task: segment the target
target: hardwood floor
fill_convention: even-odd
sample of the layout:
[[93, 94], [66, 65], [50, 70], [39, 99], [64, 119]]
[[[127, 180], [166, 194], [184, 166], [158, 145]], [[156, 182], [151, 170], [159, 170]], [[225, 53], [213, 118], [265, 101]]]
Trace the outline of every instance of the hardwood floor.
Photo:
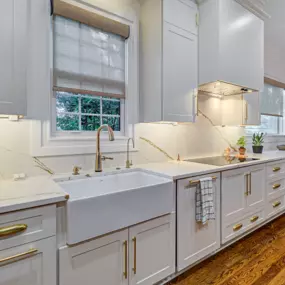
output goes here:
[[207, 285], [205, 284], [220, 285], [285, 285], [285, 214], [279, 218], [265, 226], [209, 259], [186, 272], [170, 283], [172, 285]]

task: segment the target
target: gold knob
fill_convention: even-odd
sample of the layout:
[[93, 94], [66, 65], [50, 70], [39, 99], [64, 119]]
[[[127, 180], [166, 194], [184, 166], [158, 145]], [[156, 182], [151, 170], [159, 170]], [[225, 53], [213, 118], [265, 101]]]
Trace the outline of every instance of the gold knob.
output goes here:
[[252, 222], [254, 222], [258, 220], [259, 218], [259, 216], [254, 216], [249, 220]]
[[73, 171], [72, 175], [73, 174], [74, 175], [79, 175], [80, 173], [81, 167], [77, 166], [74, 166]]
[[281, 184], [275, 184], [271, 187], [274, 189], [277, 189], [281, 187]]
[[238, 224], [233, 227], [233, 231], [237, 231], [241, 229], [243, 226], [243, 224]]
[[273, 172], [277, 172], [281, 170], [281, 168], [279, 167], [274, 167], [273, 170]]
[[273, 208], [275, 208], [281, 205], [281, 201], [277, 201], [272, 204]]

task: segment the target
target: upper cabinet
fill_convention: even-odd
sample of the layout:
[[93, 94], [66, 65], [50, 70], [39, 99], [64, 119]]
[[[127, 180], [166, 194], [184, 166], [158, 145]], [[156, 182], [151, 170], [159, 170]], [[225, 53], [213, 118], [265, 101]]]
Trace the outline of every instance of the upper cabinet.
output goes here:
[[10, 0], [8, 1], [1, 1], [1, 7], [2, 13], [0, 21], [0, 33], [2, 40], [1, 39], [0, 56], [0, 81], [1, 85], [0, 100], [0, 114], [15, 115], [26, 115], [27, 110], [26, 97], [27, 88], [26, 84], [27, 72], [28, 37], [29, 10], [31, 7], [31, 1], [27, 0]]
[[263, 89], [264, 71], [264, 22], [259, 18], [234, 0], [207, 0], [200, 3], [199, 10], [200, 15], [199, 32], [199, 85], [216, 82], [227, 83], [231, 83], [233, 87], [229, 86], [224, 87], [228, 89], [234, 89], [237, 85], [241, 91], [243, 86], [244, 88], [258, 91]]
[[196, 4], [189, 0], [161, 0], [157, 1], [147, 0], [141, 3], [140, 32], [140, 92], [141, 122], [159, 122], [163, 121], [178, 122], [192, 122], [195, 120], [196, 108], [196, 94], [198, 83], [198, 25], [197, 27], [198, 12]]

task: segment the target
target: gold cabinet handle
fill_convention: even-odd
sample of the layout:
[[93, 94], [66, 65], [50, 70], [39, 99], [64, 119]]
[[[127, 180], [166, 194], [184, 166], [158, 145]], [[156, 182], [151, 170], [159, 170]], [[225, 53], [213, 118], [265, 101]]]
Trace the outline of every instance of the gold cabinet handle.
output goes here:
[[3, 263], [5, 263], [9, 262], [9, 263], [17, 261], [20, 259], [22, 259], [30, 256], [33, 255], [39, 251], [36, 249], [30, 249], [29, 251], [22, 253], [18, 254], [8, 257], [1, 259], [0, 260], [0, 265], [1, 267]]
[[238, 224], [233, 227], [233, 231], [237, 231], [241, 229], [243, 226], [243, 224]]
[[252, 181], [251, 176], [251, 172], [249, 175], [249, 182], [248, 180], [249, 186], [249, 195], [251, 195], [252, 194], [251, 189], [252, 191], [251, 186], [251, 179]]
[[137, 241], [135, 236], [132, 240], [134, 245], [134, 264], [133, 271], [135, 275], [137, 271]]
[[281, 201], [277, 201], [272, 204], [273, 208], [275, 208], [279, 206], [280, 204], [281, 206]]
[[125, 240], [123, 244], [124, 248], [124, 268], [125, 266], [124, 270], [123, 275], [126, 280], [128, 277], [128, 247], [127, 249], [128, 245], [128, 242], [126, 241]]
[[258, 220], [259, 218], [259, 216], [253, 216], [250, 220], [252, 223]]
[[281, 170], [281, 168], [279, 167], [274, 167], [273, 170], [273, 172], [277, 172]]
[[245, 195], [248, 196], [249, 194], [248, 186], [249, 182], [249, 175], [247, 174], [245, 175], [246, 179], [246, 190]]
[[274, 189], [277, 189], [281, 187], [281, 184], [275, 184], [271, 187]]
[[0, 228], [0, 237], [6, 237], [11, 236], [24, 231], [27, 229], [27, 225], [25, 224], [18, 224], [10, 226]]

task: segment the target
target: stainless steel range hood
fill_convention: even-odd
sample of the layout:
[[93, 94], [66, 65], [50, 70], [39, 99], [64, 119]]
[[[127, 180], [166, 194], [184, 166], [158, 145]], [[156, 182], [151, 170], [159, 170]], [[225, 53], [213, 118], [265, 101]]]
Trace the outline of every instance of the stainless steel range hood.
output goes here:
[[239, 95], [247, 93], [258, 92], [258, 90], [249, 88], [242, 86], [222, 81], [214, 81], [216, 82], [212, 82], [200, 85], [198, 89], [201, 92], [210, 94], [215, 95], [228, 96], [235, 95]]

